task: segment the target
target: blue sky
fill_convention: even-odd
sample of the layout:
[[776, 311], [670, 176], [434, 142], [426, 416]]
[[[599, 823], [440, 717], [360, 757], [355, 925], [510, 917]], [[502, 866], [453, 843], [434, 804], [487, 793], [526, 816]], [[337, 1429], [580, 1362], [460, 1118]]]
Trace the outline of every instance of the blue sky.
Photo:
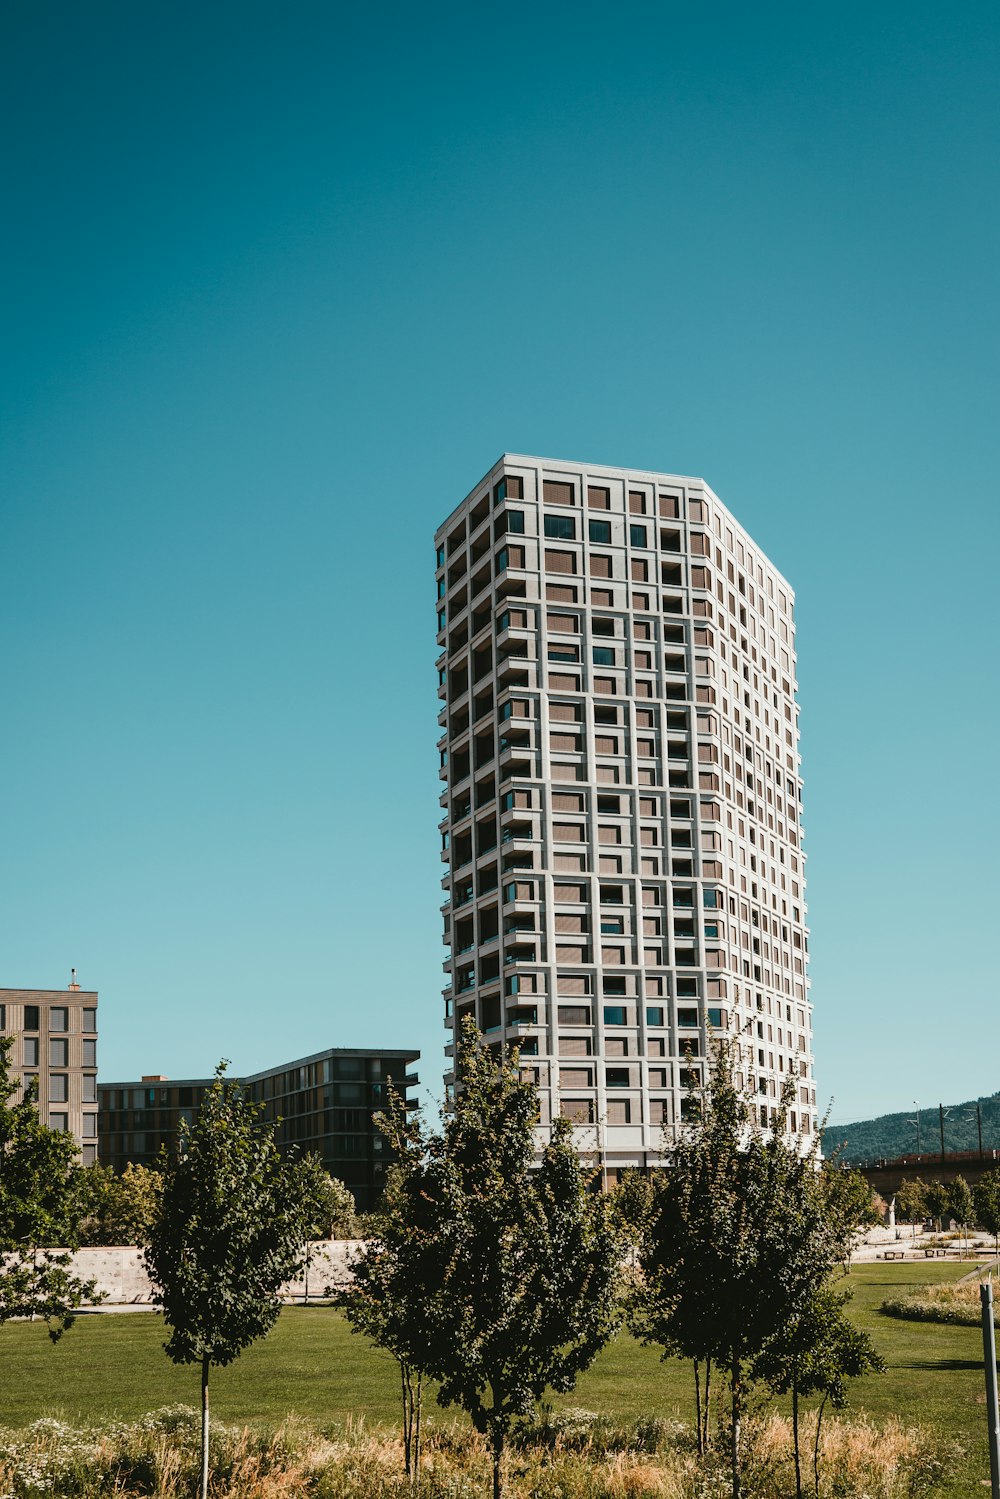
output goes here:
[[996, 622], [1000, 19], [992, 5], [717, 6], [228, 4], [207, 6], [10, 5], [2, 58], [5, 172], [0, 591], [2, 741], [0, 986], [61, 986], [72, 963], [101, 994], [103, 1076], [204, 1074], [222, 1054], [245, 1071], [335, 1044], [413, 1044], [433, 1085], [442, 1071], [432, 531], [503, 449], [703, 475], [797, 587], [818, 1088], [837, 1121], [1000, 1089], [996, 976], [988, 939], [996, 913]]

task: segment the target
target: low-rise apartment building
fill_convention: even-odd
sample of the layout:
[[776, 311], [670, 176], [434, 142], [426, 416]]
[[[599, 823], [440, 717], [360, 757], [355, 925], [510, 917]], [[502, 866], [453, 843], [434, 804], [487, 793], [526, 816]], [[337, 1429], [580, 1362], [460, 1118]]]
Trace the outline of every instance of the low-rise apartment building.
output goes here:
[[[319, 1155], [326, 1170], [350, 1187], [360, 1211], [374, 1209], [382, 1190], [389, 1151], [372, 1117], [386, 1102], [389, 1080], [406, 1099], [419, 1080], [413, 1069], [420, 1052], [405, 1050], [333, 1048], [244, 1077], [236, 1078], [252, 1100], [263, 1105], [264, 1118], [277, 1123], [277, 1145]], [[135, 1081], [102, 1083], [98, 1086], [100, 1160], [120, 1171], [130, 1162], [149, 1165], [156, 1163], [162, 1149], [173, 1149], [181, 1119], [192, 1121], [213, 1078], [172, 1080], [156, 1074]]]

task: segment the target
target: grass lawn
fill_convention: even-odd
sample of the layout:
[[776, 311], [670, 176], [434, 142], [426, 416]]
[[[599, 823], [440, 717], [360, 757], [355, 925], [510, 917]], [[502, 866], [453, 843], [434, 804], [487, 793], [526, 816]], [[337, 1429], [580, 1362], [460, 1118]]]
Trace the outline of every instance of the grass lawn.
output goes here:
[[[171, 1365], [162, 1350], [164, 1327], [154, 1314], [84, 1316], [58, 1345], [51, 1345], [41, 1325], [11, 1324], [0, 1330], [0, 1425], [18, 1426], [45, 1414], [79, 1422], [134, 1417], [157, 1406], [177, 1402], [198, 1404], [198, 1370]], [[892, 1415], [937, 1428], [945, 1439], [958, 1441], [966, 1452], [940, 1495], [957, 1496], [980, 1492], [980, 1480], [988, 1476], [981, 1337], [977, 1328], [901, 1321], [882, 1316], [877, 1309], [883, 1299], [899, 1289], [958, 1277], [966, 1268], [954, 1264], [875, 1264], [860, 1266], [851, 1275], [853, 1315], [872, 1337], [888, 1365], [888, 1372], [853, 1385], [852, 1406], [879, 1419]], [[340, 1314], [318, 1308], [288, 1308], [269, 1338], [251, 1348], [235, 1365], [212, 1373], [213, 1405], [223, 1419], [277, 1421], [292, 1410], [324, 1424], [361, 1416], [370, 1424], [393, 1423], [397, 1420], [396, 1368], [392, 1360], [352, 1334]], [[662, 1364], [656, 1354], [623, 1334], [603, 1353], [572, 1394], [557, 1401], [627, 1418], [652, 1413], [692, 1419], [691, 1368], [674, 1361]], [[432, 1408], [434, 1418], [451, 1422], [456, 1413]]]

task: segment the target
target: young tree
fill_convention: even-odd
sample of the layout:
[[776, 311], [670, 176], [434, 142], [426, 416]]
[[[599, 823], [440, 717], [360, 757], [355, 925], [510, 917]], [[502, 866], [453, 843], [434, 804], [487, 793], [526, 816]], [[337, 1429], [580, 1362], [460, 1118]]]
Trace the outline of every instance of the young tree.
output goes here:
[[425, 1334], [431, 1319], [431, 1305], [440, 1291], [448, 1255], [427, 1230], [427, 1204], [420, 1193], [421, 1170], [426, 1143], [418, 1117], [407, 1114], [404, 1100], [392, 1089], [385, 1113], [375, 1117], [393, 1154], [379, 1211], [369, 1216], [369, 1234], [361, 1254], [352, 1262], [352, 1283], [339, 1300], [352, 1327], [392, 1354], [399, 1365], [405, 1471], [414, 1483], [419, 1473]]
[[1000, 1170], [994, 1170], [983, 1175], [973, 1189], [976, 1220], [986, 1231], [994, 1236], [996, 1252], [1000, 1257]]
[[796, 1493], [796, 1499], [802, 1499], [800, 1432], [800, 1399], [817, 1394], [824, 1396], [817, 1418], [814, 1470], [817, 1496], [819, 1483], [819, 1440], [823, 1409], [828, 1399], [838, 1410], [847, 1402], [847, 1380], [871, 1372], [884, 1372], [885, 1365], [868, 1336], [853, 1325], [843, 1311], [852, 1294], [848, 1291], [838, 1292], [828, 1285], [820, 1286], [795, 1316], [786, 1321], [755, 1360], [754, 1371], [776, 1394], [791, 1394]]
[[156, 1300], [172, 1333], [164, 1346], [173, 1362], [200, 1364], [202, 1421], [200, 1496], [206, 1499], [208, 1486], [209, 1430], [209, 1370], [214, 1365], [229, 1365], [248, 1345], [271, 1330], [280, 1311], [280, 1288], [299, 1270], [304, 1250], [306, 1222], [294, 1165], [285, 1165], [276, 1148], [273, 1127], [262, 1120], [260, 1108], [247, 1099], [238, 1085], [225, 1083], [225, 1063], [221, 1063], [193, 1124], [181, 1123], [176, 1157], [165, 1168], [161, 1210], [154, 1224], [145, 1256]]
[[353, 1236], [356, 1223], [356, 1206], [354, 1196], [345, 1185], [326, 1171], [318, 1154], [310, 1153], [289, 1164], [296, 1174], [297, 1190], [301, 1197], [306, 1235], [303, 1301], [308, 1304], [310, 1272], [314, 1257], [313, 1244], [319, 1240]]
[[959, 1225], [963, 1235], [963, 1253], [968, 1235], [968, 1228], [975, 1218], [975, 1205], [972, 1191], [964, 1177], [958, 1174], [951, 1184], [948, 1193], [948, 1205], [946, 1209]]
[[913, 1234], [915, 1238], [916, 1224], [925, 1222], [928, 1217], [927, 1186], [920, 1178], [903, 1180], [895, 1195], [897, 1217], [903, 1222], [909, 1222], [913, 1227]]
[[942, 1230], [944, 1217], [950, 1210], [950, 1193], [949, 1188], [945, 1183], [938, 1181], [932, 1181], [925, 1186], [925, 1205], [927, 1214], [936, 1224], [938, 1232]]
[[646, 1286], [635, 1324], [640, 1335], [674, 1353], [725, 1367], [731, 1391], [731, 1462], [733, 1499], [741, 1499], [741, 1426], [754, 1362], [768, 1342], [804, 1311], [835, 1265], [845, 1257], [854, 1225], [846, 1227], [851, 1215], [830, 1213], [816, 1158], [817, 1144], [788, 1136], [786, 1110], [794, 1095], [790, 1085], [766, 1132], [757, 1121], [755, 1101], [735, 1084], [736, 1048], [722, 1041], [715, 1046], [708, 1083], [691, 1102], [691, 1124], [672, 1147], [672, 1160], [659, 1185], [656, 1205], [640, 1259]]
[[394, 1352], [404, 1352], [411, 1367], [439, 1382], [438, 1402], [463, 1406], [492, 1451], [494, 1499], [502, 1495], [505, 1448], [515, 1420], [530, 1415], [544, 1390], [568, 1391], [606, 1342], [616, 1324], [616, 1286], [620, 1248], [603, 1198], [588, 1191], [588, 1177], [573, 1146], [569, 1122], [556, 1119], [540, 1165], [535, 1166], [536, 1089], [520, 1077], [517, 1055], [494, 1059], [470, 1021], [462, 1029], [458, 1059], [459, 1092], [440, 1133], [412, 1137], [411, 1155], [397, 1179], [401, 1200], [397, 1210], [410, 1233], [393, 1240], [402, 1270], [383, 1260], [389, 1283], [404, 1284], [408, 1275], [422, 1313], [419, 1343], [402, 1336]]
[[32, 1090], [26, 1090], [18, 1103], [11, 1102], [21, 1085], [10, 1076], [11, 1037], [0, 1037], [0, 1327], [13, 1317], [38, 1317], [46, 1322], [49, 1336], [55, 1342], [73, 1324], [76, 1310], [85, 1303], [99, 1300], [94, 1283], [73, 1275], [69, 1252], [77, 1243], [77, 1211], [73, 1183], [77, 1147], [71, 1135], [50, 1130], [40, 1122]]
[[850, 1168], [840, 1166], [834, 1161], [826, 1161], [822, 1167], [821, 1183], [826, 1199], [827, 1211], [832, 1221], [838, 1224], [847, 1246], [845, 1268], [849, 1268], [850, 1258], [856, 1235], [863, 1229], [880, 1225], [885, 1204], [860, 1172]]
[[96, 1165], [78, 1169], [74, 1189], [80, 1212], [80, 1232], [82, 1241], [92, 1245], [142, 1245], [146, 1243], [159, 1211], [163, 1180], [161, 1171], [130, 1162], [119, 1176], [113, 1168]]
[[353, 1195], [344, 1183], [326, 1171], [318, 1155], [311, 1153], [300, 1158], [297, 1167], [299, 1187], [302, 1194], [308, 1235], [311, 1240], [322, 1240], [353, 1237], [356, 1224], [356, 1203]]

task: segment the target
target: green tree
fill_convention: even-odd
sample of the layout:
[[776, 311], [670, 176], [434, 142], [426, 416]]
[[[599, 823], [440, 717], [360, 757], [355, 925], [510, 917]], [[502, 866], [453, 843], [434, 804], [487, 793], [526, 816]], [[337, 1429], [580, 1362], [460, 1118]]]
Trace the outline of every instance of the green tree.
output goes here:
[[896, 1215], [903, 1222], [913, 1225], [915, 1235], [916, 1225], [925, 1221], [929, 1215], [927, 1201], [927, 1186], [920, 1178], [903, 1180], [895, 1195]]
[[997, 1254], [1000, 1255], [1000, 1169], [996, 1169], [983, 1175], [973, 1189], [976, 1221], [989, 1233], [994, 1235]]
[[826, 1285], [818, 1287], [795, 1316], [786, 1320], [755, 1361], [754, 1371], [776, 1394], [791, 1394], [796, 1491], [796, 1499], [802, 1499], [800, 1428], [800, 1399], [820, 1393], [824, 1398], [818, 1414], [814, 1461], [814, 1472], [817, 1496], [819, 1491], [819, 1439], [823, 1410], [827, 1399], [838, 1409], [847, 1403], [847, 1380], [871, 1372], [884, 1372], [885, 1365], [868, 1336], [853, 1325], [843, 1311], [852, 1294]]
[[856, 1235], [863, 1229], [880, 1225], [885, 1205], [860, 1171], [838, 1165], [834, 1160], [823, 1163], [821, 1184], [825, 1197], [828, 1217], [842, 1235], [847, 1249], [845, 1268], [849, 1267], [851, 1253]]
[[589, 1191], [589, 1178], [572, 1143], [569, 1121], [556, 1119], [540, 1164], [535, 1165], [536, 1088], [521, 1078], [516, 1053], [495, 1059], [469, 1021], [461, 1033], [458, 1058], [459, 1091], [440, 1133], [410, 1135], [410, 1157], [399, 1176], [400, 1214], [413, 1233], [394, 1244], [413, 1286], [424, 1317], [419, 1344], [404, 1339], [391, 1351], [403, 1351], [412, 1368], [439, 1381], [438, 1402], [464, 1407], [492, 1450], [494, 1499], [502, 1493], [505, 1448], [515, 1421], [530, 1415], [544, 1390], [569, 1391], [616, 1327], [619, 1244], [604, 1198]]
[[305, 1247], [303, 1301], [308, 1304], [310, 1274], [314, 1255], [312, 1247], [314, 1241], [353, 1237], [356, 1231], [356, 1206], [354, 1196], [345, 1185], [326, 1171], [318, 1154], [310, 1153], [291, 1164], [295, 1174], [296, 1187], [301, 1199], [301, 1209], [305, 1223], [306, 1243]]
[[173, 1362], [200, 1364], [202, 1417], [200, 1499], [207, 1497], [209, 1444], [209, 1368], [230, 1364], [248, 1345], [271, 1330], [280, 1312], [280, 1288], [299, 1270], [304, 1252], [306, 1221], [294, 1163], [286, 1164], [276, 1150], [273, 1127], [262, 1120], [260, 1108], [248, 1100], [238, 1085], [225, 1083], [225, 1063], [221, 1063], [193, 1124], [181, 1123], [176, 1156], [164, 1170], [162, 1202], [145, 1255], [157, 1302], [171, 1331], [165, 1348]]
[[32, 1089], [25, 1090], [19, 1102], [11, 1102], [21, 1085], [10, 1074], [11, 1037], [0, 1037], [0, 1326], [16, 1316], [44, 1319], [50, 1338], [55, 1342], [73, 1323], [76, 1310], [85, 1303], [99, 1300], [94, 1283], [73, 1275], [69, 1251], [77, 1244], [77, 1209], [74, 1187], [75, 1140], [69, 1134], [50, 1130], [40, 1121]]
[[963, 1251], [967, 1237], [969, 1225], [973, 1223], [976, 1213], [973, 1193], [964, 1177], [958, 1174], [949, 1187], [947, 1210], [958, 1223], [963, 1235]]
[[838, 1262], [846, 1256], [853, 1226], [846, 1226], [851, 1214], [831, 1214], [816, 1158], [818, 1139], [810, 1145], [787, 1132], [787, 1110], [794, 1096], [792, 1079], [766, 1131], [758, 1122], [755, 1101], [735, 1083], [736, 1050], [722, 1040], [715, 1045], [707, 1085], [689, 1100], [689, 1125], [673, 1147], [671, 1163], [658, 1185], [657, 1200], [640, 1258], [644, 1281], [634, 1319], [639, 1336], [698, 1363], [721, 1365], [727, 1373], [731, 1399], [730, 1450], [733, 1499], [742, 1493], [741, 1427], [754, 1363], [768, 1342], [803, 1312]]
[[925, 1186], [925, 1203], [927, 1215], [936, 1223], [938, 1231], [942, 1229], [944, 1216], [950, 1211], [950, 1193], [949, 1188], [945, 1183], [938, 1181], [932, 1181]]
[[159, 1212], [163, 1180], [160, 1170], [129, 1162], [120, 1175], [113, 1168], [96, 1165], [79, 1169], [76, 1177], [75, 1191], [79, 1207], [81, 1241], [93, 1245], [145, 1245]]
[[302, 1196], [308, 1236], [312, 1241], [354, 1237], [356, 1225], [356, 1203], [353, 1195], [345, 1184], [326, 1171], [318, 1155], [310, 1153], [300, 1158], [297, 1167], [297, 1178]]
[[375, 1117], [393, 1153], [379, 1210], [368, 1217], [368, 1232], [363, 1250], [353, 1263], [351, 1286], [339, 1300], [354, 1331], [364, 1334], [395, 1358], [399, 1366], [405, 1470], [414, 1482], [419, 1471], [425, 1337], [448, 1258], [447, 1249], [427, 1231], [428, 1205], [421, 1196], [420, 1187], [425, 1141], [418, 1117], [408, 1113], [401, 1095], [390, 1089], [387, 1110]]

